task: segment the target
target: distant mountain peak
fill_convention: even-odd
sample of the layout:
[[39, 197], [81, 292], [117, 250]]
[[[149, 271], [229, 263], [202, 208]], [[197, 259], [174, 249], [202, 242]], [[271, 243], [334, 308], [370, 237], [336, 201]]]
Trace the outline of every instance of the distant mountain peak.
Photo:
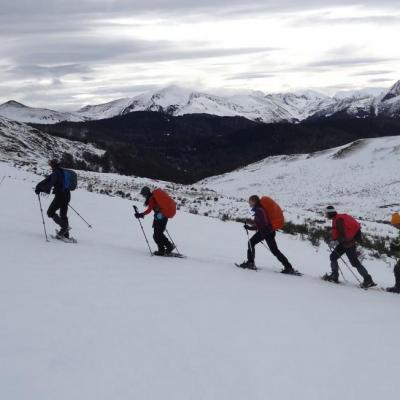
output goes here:
[[383, 102], [391, 99], [395, 97], [400, 96], [400, 80], [399, 80], [392, 86], [382, 99]]
[[10, 100], [0, 105], [0, 107], [9, 107], [24, 108], [28, 108], [27, 106], [17, 101], [13, 100]]

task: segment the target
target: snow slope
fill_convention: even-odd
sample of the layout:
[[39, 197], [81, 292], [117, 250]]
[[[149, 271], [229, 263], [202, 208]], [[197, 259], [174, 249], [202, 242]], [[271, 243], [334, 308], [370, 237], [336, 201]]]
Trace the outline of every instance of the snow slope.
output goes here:
[[31, 123], [52, 124], [67, 120], [73, 122], [84, 121], [85, 119], [74, 113], [62, 112], [46, 109], [29, 107], [18, 102], [12, 100], [0, 105], [0, 116], [20, 122]]
[[64, 153], [68, 153], [78, 160], [83, 159], [84, 153], [95, 155], [101, 155], [105, 152], [92, 145], [55, 137], [24, 124], [0, 117], [0, 161], [10, 161], [21, 162], [25, 164], [42, 164], [46, 165], [49, 158], [58, 157]]
[[[44, 241], [38, 205], [32, 188], [39, 178], [0, 163], [0, 174], [8, 177], [0, 188], [0, 237], [1, 255], [0, 305], [2, 318], [0, 333], [0, 391], [6, 400], [39, 399], [43, 400], [162, 399], [186, 400], [299, 399], [318, 400], [395, 398], [397, 394], [398, 360], [400, 353], [398, 342], [400, 323], [398, 318], [399, 296], [371, 290], [367, 292], [348, 286], [331, 285], [316, 278], [328, 269], [328, 254], [324, 248], [317, 252], [305, 242], [279, 234], [278, 240], [293, 262], [307, 274], [302, 279], [273, 273], [279, 266], [263, 248], [258, 251], [259, 272], [245, 271], [232, 267], [232, 262], [243, 259], [246, 241], [240, 225], [182, 213], [168, 226], [178, 245], [188, 256], [187, 260], [150, 258], [140, 230], [132, 215], [131, 201], [80, 191], [74, 192], [72, 203], [95, 227], [89, 231], [74, 214], [70, 216], [73, 232], [79, 239], [78, 245]], [[369, 261], [366, 266], [380, 284], [392, 284], [392, 270], [378, 261]], [[150, 218], [144, 221], [146, 232], [150, 233]], [[49, 229], [54, 226], [46, 219]]]
[[[204, 180], [199, 185], [212, 189], [225, 196], [247, 199], [250, 194], [265, 194], [274, 197], [285, 208], [292, 222], [310, 217], [315, 220], [321, 219], [325, 207], [330, 204], [335, 205], [338, 209], [352, 214], [365, 221], [374, 223], [365, 227], [368, 232], [383, 236], [392, 231], [385, 223], [389, 215], [400, 207], [399, 187], [400, 179], [400, 136], [361, 140], [338, 148], [312, 154], [270, 157], [262, 161], [233, 172]], [[237, 214], [243, 214], [245, 210], [241, 209]]]

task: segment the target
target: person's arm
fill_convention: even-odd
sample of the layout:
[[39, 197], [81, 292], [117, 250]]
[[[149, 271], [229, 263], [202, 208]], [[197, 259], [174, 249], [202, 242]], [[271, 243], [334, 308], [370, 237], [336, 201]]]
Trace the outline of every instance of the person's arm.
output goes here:
[[40, 194], [41, 192], [50, 193], [52, 185], [51, 184], [51, 178], [53, 174], [52, 174], [37, 184], [35, 191], [36, 194]]
[[338, 238], [337, 239], [339, 243], [343, 243], [346, 242], [345, 226], [344, 221], [343, 219], [339, 218], [338, 218], [336, 222], [336, 226], [338, 234]]
[[150, 214], [153, 210], [155, 206], [155, 201], [153, 197], [152, 196], [149, 200], [149, 202], [146, 210], [142, 213], [143, 215], [144, 216]]

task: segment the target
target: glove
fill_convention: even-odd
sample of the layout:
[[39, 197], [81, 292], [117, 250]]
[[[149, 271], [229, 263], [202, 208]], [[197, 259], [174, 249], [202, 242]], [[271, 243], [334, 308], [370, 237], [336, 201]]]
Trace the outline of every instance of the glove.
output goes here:
[[35, 192], [38, 196], [41, 192], [40, 188], [37, 186], [36, 185]]
[[245, 231], [246, 230], [252, 230], [252, 227], [246, 224], [244, 226]]
[[135, 214], [135, 218], [139, 219], [140, 218], [144, 218], [144, 213], [140, 213], [136, 212]]

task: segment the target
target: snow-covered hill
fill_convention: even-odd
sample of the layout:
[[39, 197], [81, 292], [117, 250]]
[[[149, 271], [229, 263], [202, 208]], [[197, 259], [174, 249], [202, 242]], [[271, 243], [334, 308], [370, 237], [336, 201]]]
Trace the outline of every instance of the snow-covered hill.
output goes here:
[[44, 124], [52, 124], [64, 121], [69, 121], [76, 122], [86, 120], [75, 113], [64, 112], [60, 112], [48, 109], [29, 107], [18, 102], [12, 100], [0, 105], [0, 116], [20, 122]]
[[65, 113], [43, 109], [31, 108], [16, 102], [12, 101], [0, 105], [0, 115], [22, 122], [50, 124], [62, 121], [82, 121], [109, 118], [137, 111], [151, 111], [162, 112], [177, 116], [194, 113], [202, 113], [223, 116], [240, 116], [250, 119], [270, 123], [286, 121], [291, 122], [297, 122], [312, 117], [325, 117], [340, 113], [359, 118], [378, 115], [398, 118], [400, 114], [400, 81], [387, 91], [380, 91], [369, 89], [355, 91], [339, 92], [335, 97], [329, 97], [313, 91], [305, 91], [292, 93], [266, 94], [259, 92], [252, 92], [247, 94], [225, 95], [216, 95], [173, 85], [159, 90], [152, 91], [130, 98], [125, 98], [102, 104], [85, 106], [75, 112]]
[[[40, 178], [0, 163], [0, 176], [8, 176], [0, 188], [0, 226], [1, 270], [0, 291], [1, 323], [0, 336], [0, 391], [6, 400], [36, 399], [47, 400], [131, 399], [220, 400], [306, 399], [316, 400], [396, 398], [397, 392], [398, 360], [399, 296], [372, 290], [367, 292], [348, 285], [339, 286], [320, 281], [318, 277], [330, 268], [327, 248], [317, 251], [307, 243], [290, 236], [278, 234], [279, 244], [296, 266], [306, 274], [302, 278], [286, 276], [272, 272], [279, 269], [276, 260], [261, 247], [256, 254], [260, 272], [238, 270], [231, 264], [244, 258], [247, 239], [240, 225], [180, 212], [169, 225], [169, 231], [188, 258], [184, 260], [150, 257], [140, 229], [132, 214], [132, 201], [79, 191], [73, 193], [71, 204], [92, 223], [94, 228], [90, 230], [71, 212], [70, 219], [74, 234], [80, 241], [75, 245], [44, 241], [41, 218], [33, 187]], [[366, 267], [382, 286], [393, 284], [392, 268], [377, 260], [366, 260]], [[144, 220], [144, 229], [151, 237], [151, 218]], [[47, 227], [51, 232], [55, 226], [46, 218]], [[46, 208], [51, 200], [43, 198], [43, 204]], [[344, 269], [350, 282], [353, 277]]]
[[93, 145], [55, 137], [24, 124], [0, 117], [0, 161], [12, 161], [27, 164], [41, 164], [46, 165], [49, 158], [58, 157], [65, 153], [71, 154], [75, 160], [81, 160], [85, 158], [84, 153], [91, 155], [101, 155], [105, 152], [97, 148]]
[[387, 235], [388, 225], [385, 224], [390, 214], [400, 208], [400, 197], [398, 189], [400, 182], [400, 136], [358, 141], [338, 148], [312, 154], [270, 157], [260, 162], [221, 176], [209, 178], [201, 182], [200, 186], [212, 189], [226, 196], [245, 199], [251, 194], [267, 194], [277, 199], [287, 211], [292, 222], [302, 221], [306, 218], [321, 220], [325, 206], [333, 203], [338, 209], [352, 214], [365, 221], [364, 229], [368, 232], [383, 236]]

